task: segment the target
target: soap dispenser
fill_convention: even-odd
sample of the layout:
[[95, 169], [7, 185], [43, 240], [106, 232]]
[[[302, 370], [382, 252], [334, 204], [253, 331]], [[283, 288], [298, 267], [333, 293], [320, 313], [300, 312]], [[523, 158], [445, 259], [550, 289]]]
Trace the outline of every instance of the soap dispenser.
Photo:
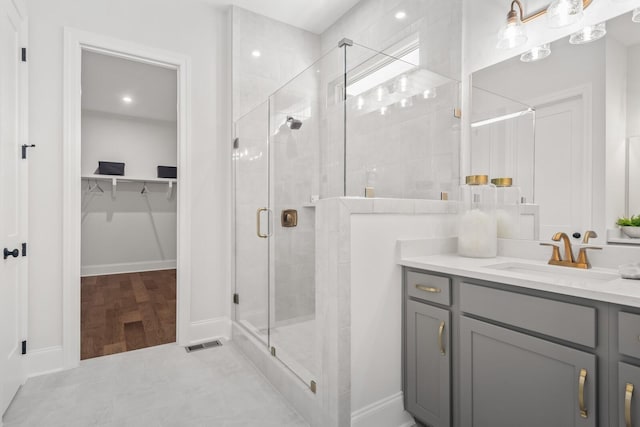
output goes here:
[[460, 187], [460, 191], [458, 239], [458, 254], [465, 257], [482, 258], [489, 258], [497, 256], [497, 230], [496, 207], [497, 197], [495, 185], [489, 183], [487, 175], [474, 175], [466, 177], [465, 184]]

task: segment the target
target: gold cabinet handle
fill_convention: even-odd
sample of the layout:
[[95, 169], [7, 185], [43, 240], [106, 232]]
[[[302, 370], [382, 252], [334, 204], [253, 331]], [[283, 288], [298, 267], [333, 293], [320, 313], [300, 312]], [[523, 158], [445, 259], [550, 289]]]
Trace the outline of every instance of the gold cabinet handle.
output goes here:
[[438, 337], [438, 342], [441, 354], [444, 355], [446, 354], [443, 341], [443, 336], [445, 325], [445, 321], [441, 321], [439, 328]]
[[584, 391], [586, 380], [587, 374], [587, 370], [583, 368], [580, 371], [579, 379], [578, 400], [580, 412], [580, 416], [583, 418], [588, 418], [588, 413], [585, 407], [584, 398]]
[[269, 236], [261, 233], [260, 228], [261, 223], [260, 220], [261, 213], [269, 210], [266, 208], [258, 208], [256, 214], [256, 232], [258, 237], [261, 238], [266, 238]]
[[415, 287], [419, 290], [431, 293], [441, 293], [441, 289], [436, 287], [432, 287], [419, 284], [416, 284]]
[[632, 427], [631, 414], [631, 403], [633, 395], [634, 388], [634, 384], [627, 383], [625, 389], [625, 423], [626, 427]]

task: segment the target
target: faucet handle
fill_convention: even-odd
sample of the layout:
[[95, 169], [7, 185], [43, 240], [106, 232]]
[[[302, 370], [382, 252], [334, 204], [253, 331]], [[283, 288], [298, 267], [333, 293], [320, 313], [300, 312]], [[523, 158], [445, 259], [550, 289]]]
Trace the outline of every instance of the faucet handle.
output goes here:
[[559, 246], [551, 243], [542, 242], [538, 243], [542, 246], [549, 246], [553, 248], [552, 256], [550, 260], [551, 261], [560, 261], [562, 260], [560, 254]]
[[602, 250], [602, 247], [590, 246], [586, 246], [580, 248], [577, 261], [576, 261], [579, 266], [583, 268], [591, 268], [591, 265], [588, 259], [586, 251], [590, 249], [595, 250]]
[[587, 230], [584, 235], [582, 243], [584, 244], [588, 244], [590, 238], [597, 238], [598, 236], [596, 232], [592, 230]]

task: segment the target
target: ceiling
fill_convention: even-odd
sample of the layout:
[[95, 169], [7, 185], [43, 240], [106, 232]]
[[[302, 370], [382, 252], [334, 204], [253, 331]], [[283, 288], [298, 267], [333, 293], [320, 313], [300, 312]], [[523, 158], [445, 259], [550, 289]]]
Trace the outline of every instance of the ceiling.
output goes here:
[[231, 4], [288, 24], [318, 34], [322, 33], [361, 0], [202, 0], [211, 4], [222, 6]]
[[[83, 50], [82, 61], [82, 109], [87, 110], [133, 117], [174, 122], [177, 122], [177, 72], [174, 70]], [[131, 97], [131, 102], [127, 104], [123, 101], [123, 97]]]

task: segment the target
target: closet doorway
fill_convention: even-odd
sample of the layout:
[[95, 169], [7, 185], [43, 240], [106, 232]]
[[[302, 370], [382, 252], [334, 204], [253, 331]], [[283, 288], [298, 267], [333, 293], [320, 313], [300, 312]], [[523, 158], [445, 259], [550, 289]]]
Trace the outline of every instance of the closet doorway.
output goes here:
[[178, 74], [178, 70], [83, 49], [81, 61], [81, 279], [80, 290], [81, 310], [80, 359], [86, 359], [158, 345], [176, 342], [177, 194], [179, 190], [177, 175], [178, 153]]

